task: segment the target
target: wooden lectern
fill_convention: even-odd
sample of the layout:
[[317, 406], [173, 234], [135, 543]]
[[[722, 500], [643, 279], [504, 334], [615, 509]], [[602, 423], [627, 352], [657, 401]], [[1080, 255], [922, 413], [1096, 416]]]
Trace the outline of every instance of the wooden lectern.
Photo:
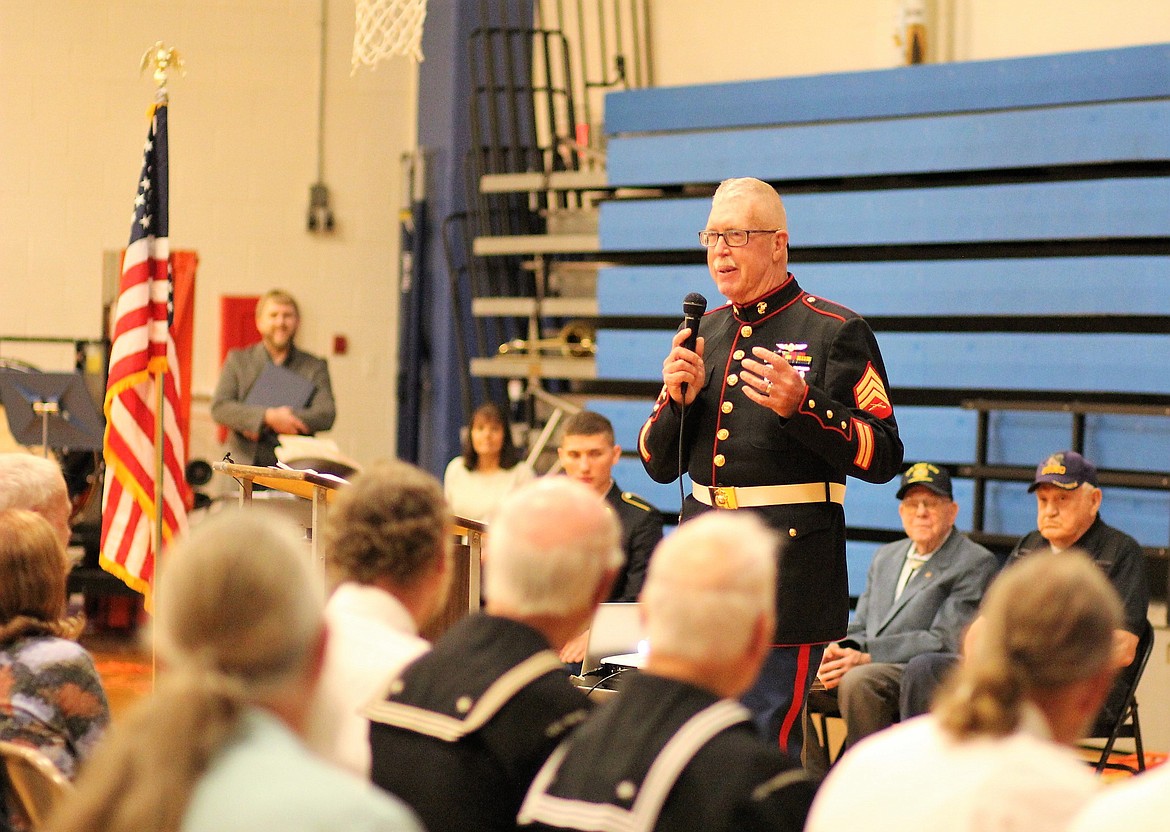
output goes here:
[[[240, 506], [251, 504], [254, 485], [292, 494], [310, 501], [312, 505], [311, 525], [309, 529], [313, 562], [319, 566], [324, 576], [324, 552], [318, 550], [318, 532], [325, 524], [329, 505], [338, 491], [347, 484], [345, 480], [311, 471], [215, 462], [212, 469], [231, 477], [240, 485]], [[453, 530], [454, 571], [446, 606], [424, 630], [423, 636], [432, 640], [468, 613], [479, 610], [481, 603], [481, 545], [486, 526], [476, 521], [455, 516]]]

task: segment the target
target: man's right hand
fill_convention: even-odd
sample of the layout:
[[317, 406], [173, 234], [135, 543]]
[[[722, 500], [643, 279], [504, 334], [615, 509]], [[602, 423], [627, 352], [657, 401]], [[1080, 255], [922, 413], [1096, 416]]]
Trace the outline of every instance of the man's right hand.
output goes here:
[[[672, 349], [663, 363], [663, 380], [671, 400], [683, 405], [690, 405], [698, 395], [705, 377], [705, 371], [702, 357], [706, 340], [702, 337], [698, 338], [695, 351], [684, 348], [682, 344], [690, 334], [690, 329], [682, 329], [676, 333], [672, 341]], [[684, 384], [686, 388], [684, 398]]]
[[300, 418], [295, 415], [290, 407], [286, 406], [269, 408], [265, 411], [264, 420], [265, 424], [278, 434], [310, 434], [309, 428]]
[[831, 643], [826, 647], [817, 676], [827, 690], [837, 687], [846, 672], [856, 666], [871, 663], [871, 655], [853, 648], [843, 647], [836, 643]]

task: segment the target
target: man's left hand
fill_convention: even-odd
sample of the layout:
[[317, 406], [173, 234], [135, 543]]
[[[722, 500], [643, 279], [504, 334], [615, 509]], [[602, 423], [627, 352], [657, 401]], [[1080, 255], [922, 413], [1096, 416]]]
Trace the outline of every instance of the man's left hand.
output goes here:
[[760, 347], [753, 347], [752, 352], [758, 360], [747, 358], [742, 361], [741, 381], [745, 384], [744, 393], [751, 400], [768, 408], [784, 418], [790, 418], [807, 395], [807, 385], [801, 376], [782, 355]]
[[836, 644], [829, 644], [826, 650], [817, 675], [827, 690], [837, 687], [845, 673], [856, 666], [871, 663], [870, 654], [862, 652], [854, 648], [842, 647]]
[[575, 663], [583, 661], [588, 640], [589, 629], [579, 635], [571, 639], [561, 648], [559, 656], [561, 661], [567, 663]]

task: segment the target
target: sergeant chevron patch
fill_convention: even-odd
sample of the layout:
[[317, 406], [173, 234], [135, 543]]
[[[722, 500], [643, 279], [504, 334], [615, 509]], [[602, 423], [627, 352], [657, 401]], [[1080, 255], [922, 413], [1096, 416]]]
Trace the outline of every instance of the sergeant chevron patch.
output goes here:
[[866, 370], [853, 389], [857, 408], [872, 414], [879, 418], [884, 419], [892, 415], [892, 406], [882, 380], [872, 364], [868, 362]]

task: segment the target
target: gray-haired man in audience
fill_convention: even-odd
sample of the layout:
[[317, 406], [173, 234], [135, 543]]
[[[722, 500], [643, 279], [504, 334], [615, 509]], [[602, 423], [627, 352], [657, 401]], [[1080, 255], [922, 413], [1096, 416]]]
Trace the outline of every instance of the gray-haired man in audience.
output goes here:
[[556, 651], [586, 627], [622, 565], [617, 519], [601, 497], [587, 487], [563, 477], [540, 479], [510, 494], [500, 506], [485, 545], [485, 613], [465, 618], [446, 633], [391, 686], [388, 698], [365, 710], [371, 721], [372, 781], [411, 804], [430, 832], [514, 829], [517, 810], [533, 776], [559, 741], [586, 716], [589, 700], [571, 684]]
[[64, 547], [68, 547], [71, 533], [69, 522], [72, 508], [64, 478], [58, 464], [48, 459], [24, 453], [14, 452], [0, 454], [0, 510], [14, 508], [31, 510], [45, 517], [57, 533]]
[[796, 763], [759, 738], [748, 710], [736, 700], [753, 682], [770, 646], [773, 632], [777, 538], [753, 514], [719, 512], [706, 514], [682, 526], [655, 549], [642, 597], [650, 649], [643, 670], [624, 686], [619, 697], [558, 748], [535, 779], [521, 809], [518, 823], [542, 829], [606, 830], [760, 830], [800, 832], [814, 792], [814, 782]]

